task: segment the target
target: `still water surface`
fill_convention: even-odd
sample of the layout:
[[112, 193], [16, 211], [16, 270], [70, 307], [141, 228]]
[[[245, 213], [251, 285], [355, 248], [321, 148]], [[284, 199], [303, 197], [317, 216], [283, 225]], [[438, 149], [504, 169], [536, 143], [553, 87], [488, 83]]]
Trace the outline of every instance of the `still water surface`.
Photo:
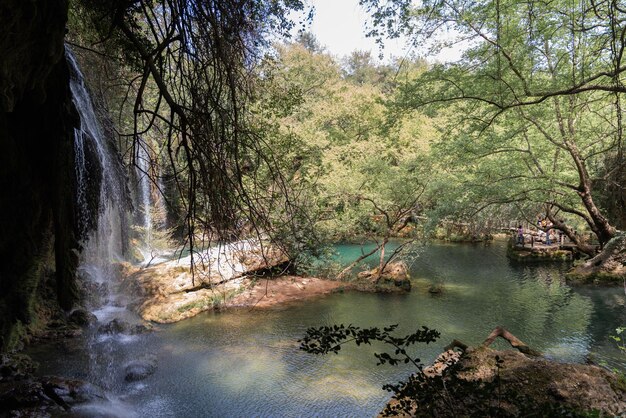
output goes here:
[[[622, 289], [596, 288], [572, 288], [562, 283], [562, 276], [569, 266], [565, 264], [523, 265], [512, 263], [505, 256], [505, 243], [494, 242], [490, 246], [434, 244], [418, 249], [419, 255], [411, 265], [413, 291], [407, 295], [345, 293], [274, 309], [203, 314], [176, 324], [160, 326], [158, 331], [148, 335], [119, 338], [100, 338], [88, 351], [80, 347], [63, 347], [59, 350], [42, 347], [32, 354], [42, 363], [41, 373], [70, 375], [89, 379], [107, 387], [115, 402], [85, 408], [86, 415], [157, 417], [219, 417], [374, 416], [381, 410], [389, 396], [380, 386], [405, 378], [412, 370], [407, 366], [377, 366], [372, 347], [345, 347], [339, 355], [315, 356], [299, 351], [297, 341], [308, 327], [339, 323], [369, 326], [400, 324], [400, 332], [410, 332], [423, 325], [439, 330], [442, 336], [435, 344], [417, 347], [423, 363], [430, 363], [447, 343], [456, 338], [468, 344], [479, 344], [497, 324], [504, 326], [526, 343], [558, 361], [584, 362], [588, 359], [626, 371], [626, 359], [609, 339], [615, 328], [626, 323], [625, 297]], [[124, 363], [146, 354], [155, 354], [159, 361], [155, 374], [140, 382], [125, 383], [122, 372]], [[360, 246], [338, 245], [339, 255], [349, 261], [360, 254]], [[443, 284], [445, 291], [434, 297], [426, 291], [432, 283]]]

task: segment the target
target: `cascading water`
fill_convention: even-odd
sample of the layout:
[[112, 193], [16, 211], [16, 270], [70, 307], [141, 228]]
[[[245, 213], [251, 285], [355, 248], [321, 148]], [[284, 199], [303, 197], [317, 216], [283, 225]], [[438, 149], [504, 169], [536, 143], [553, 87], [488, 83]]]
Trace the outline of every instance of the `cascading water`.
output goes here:
[[137, 145], [136, 159], [137, 193], [137, 202], [141, 209], [141, 219], [136, 219], [141, 225], [141, 244], [137, 247], [143, 258], [143, 263], [152, 263], [164, 260], [159, 257], [160, 253], [155, 235], [160, 225], [163, 225], [163, 219], [165, 215], [165, 211], [160, 193], [163, 190], [162, 181], [152, 161], [150, 146], [147, 140], [140, 138]]
[[146, 148], [147, 146], [146, 142], [142, 140], [138, 144], [136, 157], [137, 165], [136, 171], [139, 180], [138, 183], [143, 214], [144, 244], [149, 248], [152, 242], [152, 221], [150, 180], [149, 174], [150, 166], [150, 157]]
[[[98, 284], [100, 288], [105, 289], [109, 287], [111, 280], [114, 276], [113, 263], [124, 259], [124, 233], [126, 210], [124, 194], [125, 180], [122, 168], [113, 148], [107, 141], [97, 117], [89, 94], [85, 85], [84, 78], [73, 55], [68, 48], [67, 59], [71, 71], [70, 86], [75, 106], [80, 116], [80, 128], [75, 130], [76, 171], [79, 224], [84, 239], [79, 268], [79, 272], [87, 281]], [[101, 302], [112, 303], [112, 294], [104, 294]], [[101, 303], [90, 301], [95, 309]]]
[[[117, 289], [118, 279], [115, 263], [124, 260], [128, 210], [126, 194], [126, 181], [121, 162], [113, 145], [107, 139], [97, 117], [82, 74], [74, 56], [67, 48], [66, 56], [71, 75], [70, 86], [74, 103], [80, 117], [80, 128], [75, 130], [75, 149], [79, 226], [84, 238], [78, 271], [87, 290], [86, 305], [97, 316], [97, 323], [87, 331], [86, 347], [90, 359], [89, 380], [111, 393], [116, 392], [123, 379], [120, 361], [120, 353], [125, 352], [124, 345], [132, 336], [110, 332], [111, 324], [128, 323], [137, 320], [136, 316], [125, 308], [126, 302]], [[103, 405], [90, 405], [91, 413], [98, 414], [103, 410], [109, 411], [114, 405], [119, 408], [119, 402], [110, 399]], [[128, 411], [118, 413], [127, 417]], [[137, 353], [128, 352], [129, 358]]]

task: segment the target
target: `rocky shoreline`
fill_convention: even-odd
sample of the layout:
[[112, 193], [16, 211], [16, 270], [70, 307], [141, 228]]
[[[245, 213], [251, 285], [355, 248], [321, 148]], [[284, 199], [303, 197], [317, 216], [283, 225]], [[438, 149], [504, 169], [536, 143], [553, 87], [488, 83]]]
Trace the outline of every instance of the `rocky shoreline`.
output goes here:
[[171, 323], [193, 316], [221, 305], [252, 286], [257, 278], [278, 275], [288, 267], [289, 259], [285, 252], [275, 246], [254, 241], [240, 241], [230, 244], [217, 246], [195, 255], [193, 259], [189, 256], [143, 268], [124, 263], [119, 265], [122, 292], [132, 298], [128, 306], [145, 320], [160, 323]]
[[[497, 327], [481, 345], [470, 347], [456, 340], [446, 347], [431, 366], [424, 368], [422, 378], [412, 382], [417, 391], [406, 391], [394, 396], [379, 416], [389, 415], [422, 417], [445, 416], [622, 416], [626, 413], [626, 384], [623, 377], [595, 365], [558, 363], [545, 358], [522, 342], [503, 328]], [[506, 338], [516, 350], [494, 350], [488, 346], [498, 337]]]

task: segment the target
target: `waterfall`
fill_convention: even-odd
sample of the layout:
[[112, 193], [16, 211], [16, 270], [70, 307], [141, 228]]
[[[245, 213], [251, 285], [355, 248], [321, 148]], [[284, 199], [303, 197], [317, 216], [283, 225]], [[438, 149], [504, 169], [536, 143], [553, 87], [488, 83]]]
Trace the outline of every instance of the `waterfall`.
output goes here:
[[[70, 71], [70, 86], [74, 104], [80, 116], [80, 128], [75, 129], [74, 141], [77, 188], [78, 223], [83, 239], [78, 271], [86, 291], [86, 305], [97, 317], [97, 323], [87, 331], [86, 348], [89, 359], [89, 381], [112, 392], [120, 383], [120, 365], [116, 363], [114, 355], [129, 336], [100, 332], [101, 328], [111, 324], [111, 320], [129, 322], [137, 320], [136, 316], [125, 308], [124, 296], [117, 291], [118, 282], [116, 263], [125, 259], [125, 244], [129, 213], [125, 175], [121, 161], [113, 144], [107, 136], [97, 116], [82, 73], [75, 58], [66, 45], [66, 57]], [[106, 410], [112, 407], [110, 402], [101, 407]]]
[[136, 147], [136, 155], [135, 153], [136, 167], [135, 172], [137, 180], [136, 188], [137, 192], [136, 197], [136, 204], [140, 208], [139, 217], [136, 218], [137, 223], [141, 225], [140, 232], [140, 244], [137, 248], [141, 254], [144, 263], [153, 263], [166, 260], [161, 257], [164, 253], [164, 248], [158, 248], [164, 244], [158, 242], [158, 230], [165, 225], [165, 221], [166, 211], [161, 193], [163, 189], [163, 183], [158, 171], [158, 164], [154, 163], [150, 146], [148, 140], [140, 137]]
[[152, 230], [153, 226], [151, 204], [151, 197], [150, 162], [150, 155], [147, 149], [147, 143], [140, 139], [137, 149], [137, 153], [136, 157], [137, 165], [138, 186], [143, 214], [144, 244], [150, 249], [152, 242]]
[[140, 137], [136, 144], [135, 159], [135, 174], [136, 182], [135, 205], [140, 209], [135, 217], [135, 224], [141, 227], [137, 230], [138, 244], [134, 247], [141, 255], [141, 260], [144, 265], [158, 263], [166, 260], [165, 256], [171, 253], [170, 249], [164, 248], [167, 242], [165, 229], [166, 211], [162, 194], [163, 190], [163, 181], [159, 171], [159, 166], [156, 160], [155, 154], [148, 139]]
[[[66, 47], [66, 56], [70, 71], [70, 86], [74, 104], [80, 116], [80, 128], [74, 130], [74, 139], [76, 166], [78, 221], [83, 239], [83, 248], [79, 265], [79, 273], [86, 281], [98, 284], [103, 291], [101, 303], [113, 303], [109, 285], [114, 277], [113, 263], [124, 259], [124, 246], [126, 217], [125, 192], [125, 179], [121, 163], [112, 144], [107, 139], [97, 116], [82, 73], [71, 51]], [[91, 308], [98, 306], [97, 301], [93, 301]]]

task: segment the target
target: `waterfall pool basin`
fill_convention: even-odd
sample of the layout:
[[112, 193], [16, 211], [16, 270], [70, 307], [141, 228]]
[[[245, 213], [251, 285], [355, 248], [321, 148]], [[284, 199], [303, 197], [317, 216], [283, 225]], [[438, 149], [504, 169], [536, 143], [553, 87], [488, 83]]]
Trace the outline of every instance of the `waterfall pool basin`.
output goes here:
[[[376, 416], [390, 396], [381, 388], [384, 383], [395, 383], [414, 371], [408, 366], [377, 366], [374, 354], [381, 346], [344, 347], [338, 355], [316, 356], [299, 351], [297, 341], [308, 327], [343, 323], [366, 327], [399, 324], [399, 333], [409, 333], [423, 325], [441, 331], [441, 338], [434, 344], [417, 346], [416, 351], [424, 364], [430, 363], [452, 339], [457, 339], [471, 345], [481, 343], [495, 326], [502, 325], [529, 345], [555, 361], [570, 362], [592, 361], [626, 372], [626, 357], [610, 338], [617, 327], [626, 324], [625, 294], [622, 288], [571, 287], [563, 283], [569, 264], [517, 264], [505, 258], [505, 243], [495, 242], [489, 245], [430, 244], [421, 248], [410, 267], [413, 289], [410, 294], [376, 294], [348, 292], [272, 309], [208, 312], [172, 325], [159, 325], [154, 333], [134, 336], [99, 338], [33, 347], [29, 352], [41, 365], [39, 372], [86, 379], [106, 388], [112, 401], [97, 405], [89, 405], [77, 411], [85, 416], [188, 417], [294, 417], [305, 416], [328, 417]], [[154, 374], [139, 382], [125, 382], [123, 369], [126, 363], [148, 354], [157, 355], [157, 368]], [[338, 245], [339, 254], [347, 259], [361, 252], [358, 245]], [[444, 290], [439, 296], [428, 293], [430, 284], [441, 284]], [[504, 342], [496, 342], [495, 348], [508, 348]]]

